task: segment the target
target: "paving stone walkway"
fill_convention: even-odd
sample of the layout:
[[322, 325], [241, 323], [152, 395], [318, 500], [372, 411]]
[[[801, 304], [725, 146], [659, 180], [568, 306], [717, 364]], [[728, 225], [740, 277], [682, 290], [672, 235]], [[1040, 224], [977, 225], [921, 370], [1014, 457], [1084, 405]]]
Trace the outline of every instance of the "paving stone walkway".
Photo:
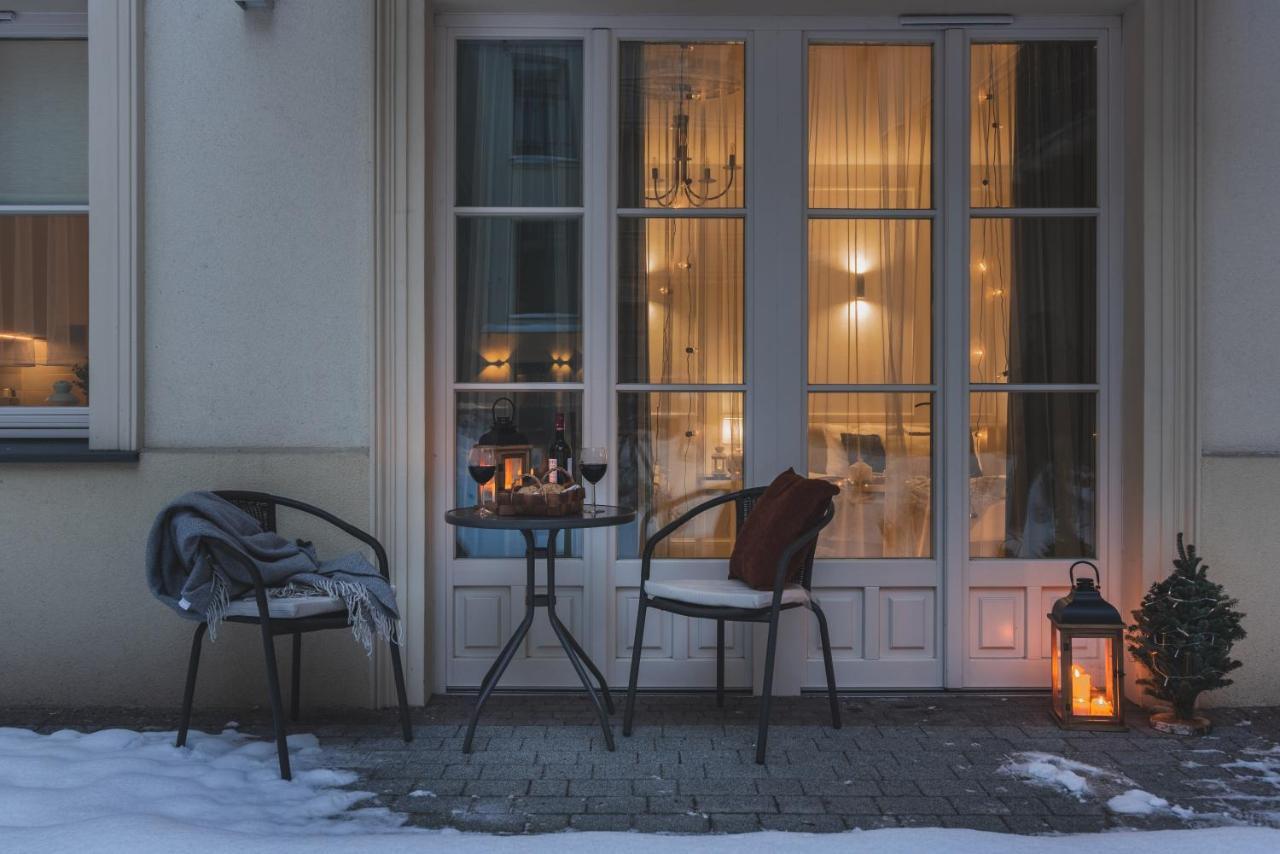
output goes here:
[[[832, 831], [900, 826], [960, 827], [1016, 833], [1090, 832], [1118, 828], [1160, 828], [1235, 823], [1280, 824], [1280, 708], [1215, 710], [1215, 732], [1200, 739], [1169, 737], [1152, 732], [1136, 709], [1128, 733], [1064, 733], [1050, 722], [1042, 696], [922, 695], [842, 698], [843, 730], [829, 728], [825, 698], [810, 697], [775, 699], [767, 765], [754, 764], [756, 699], [732, 695], [721, 710], [708, 695], [642, 696], [633, 737], [621, 738], [619, 716], [614, 718], [617, 750], [609, 753], [585, 698], [569, 695], [497, 695], [488, 702], [471, 756], [461, 753], [462, 736], [472, 697], [438, 697], [415, 713], [415, 741], [407, 746], [398, 739], [394, 713], [347, 710], [305, 714], [292, 731], [315, 733], [327, 751], [326, 764], [359, 772], [358, 788], [377, 792], [377, 803], [407, 814], [414, 825], [507, 833], [535, 833], [568, 829], [690, 833], [733, 833], [762, 829]], [[0, 708], [0, 724], [40, 729], [174, 729], [176, 710]], [[1019, 779], [1000, 769], [1024, 750], [1056, 754], [1114, 773], [1110, 791], [1082, 799]], [[1194, 817], [1117, 815], [1105, 808], [1106, 795], [1137, 787], [1195, 812]], [[193, 726], [213, 732], [235, 719], [246, 733], [269, 734], [269, 716], [262, 710], [199, 710]]]

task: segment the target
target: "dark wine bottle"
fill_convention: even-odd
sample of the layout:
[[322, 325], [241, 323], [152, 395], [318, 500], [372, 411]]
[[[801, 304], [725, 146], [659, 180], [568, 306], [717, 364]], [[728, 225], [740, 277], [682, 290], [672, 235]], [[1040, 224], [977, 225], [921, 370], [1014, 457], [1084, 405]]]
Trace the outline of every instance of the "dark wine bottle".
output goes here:
[[572, 450], [565, 437], [565, 420], [564, 413], [555, 413], [555, 435], [548, 452], [547, 463], [548, 468], [547, 481], [551, 483], [567, 484], [571, 480], [573, 465]]

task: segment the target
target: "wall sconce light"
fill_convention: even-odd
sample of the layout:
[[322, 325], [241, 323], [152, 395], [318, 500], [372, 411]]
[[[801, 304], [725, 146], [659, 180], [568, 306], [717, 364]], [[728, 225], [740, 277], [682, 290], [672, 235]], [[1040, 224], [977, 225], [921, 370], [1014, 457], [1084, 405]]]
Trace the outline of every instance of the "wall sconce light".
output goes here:
[[504, 367], [508, 365], [510, 361], [506, 357], [495, 359], [489, 359], [482, 356], [482, 362], [487, 367]]
[[854, 300], [864, 300], [866, 297], [866, 280], [865, 273], [859, 272], [855, 274]]
[[246, 11], [251, 10], [268, 10], [273, 8], [275, 0], [233, 0], [236, 4]]

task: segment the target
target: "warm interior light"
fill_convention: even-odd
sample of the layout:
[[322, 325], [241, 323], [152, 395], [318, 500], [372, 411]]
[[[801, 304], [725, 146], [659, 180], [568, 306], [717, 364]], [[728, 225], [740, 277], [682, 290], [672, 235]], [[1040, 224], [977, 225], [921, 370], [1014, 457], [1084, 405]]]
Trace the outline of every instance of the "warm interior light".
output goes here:
[[742, 440], [742, 417], [726, 416], [721, 418], [720, 433], [720, 443], [725, 446], [735, 447], [741, 444]]

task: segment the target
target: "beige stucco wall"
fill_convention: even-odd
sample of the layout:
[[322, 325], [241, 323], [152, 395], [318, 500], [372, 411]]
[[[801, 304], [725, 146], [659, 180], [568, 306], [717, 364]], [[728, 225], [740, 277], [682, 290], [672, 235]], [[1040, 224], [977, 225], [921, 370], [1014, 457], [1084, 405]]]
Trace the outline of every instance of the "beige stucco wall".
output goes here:
[[1275, 0], [1202, 0], [1200, 7], [1199, 81], [1200, 309], [1201, 430], [1203, 443], [1200, 546], [1213, 576], [1241, 601], [1248, 637], [1237, 649], [1244, 666], [1235, 675], [1236, 685], [1205, 698], [1209, 704], [1280, 703], [1280, 573], [1280, 396], [1275, 389], [1276, 366], [1280, 363], [1280, 240], [1280, 163], [1274, 155], [1280, 135], [1280, 77], [1263, 71], [1272, 68], [1280, 27]]
[[[367, 526], [369, 514], [370, 344], [372, 285], [372, 0], [278, 0], [274, 13], [247, 13], [228, 0], [147, 0], [144, 4], [144, 210], [143, 417], [144, 448], [140, 464], [0, 465], [0, 703], [178, 705], [192, 626], [152, 599], [143, 581], [143, 548], [152, 517], [171, 498], [191, 488], [256, 488], [297, 496]], [[307, 640], [303, 701], [320, 705], [370, 703], [370, 664], [349, 635], [333, 631]], [[197, 701], [202, 704], [266, 703], [260, 640], [251, 628], [233, 626], [207, 651]], [[304, 527], [297, 532], [333, 549], [349, 547]]]
[[[139, 464], [0, 465], [0, 596], [5, 608], [0, 624], [0, 704], [149, 705], [178, 707], [192, 625], [155, 600], [146, 587], [143, 565], [145, 541], [154, 514], [168, 499], [192, 487], [274, 490], [323, 505], [363, 526], [368, 520], [368, 455], [364, 452], [274, 451], [148, 451]], [[266, 696], [260, 637], [252, 626], [227, 626], [216, 643], [206, 646], [197, 701], [203, 705], [265, 704]], [[362, 649], [343, 631], [309, 636], [304, 651], [304, 702], [331, 705], [367, 704], [371, 700], [370, 669]], [[282, 515], [281, 527], [313, 539], [321, 550], [351, 547], [349, 542]], [[281, 667], [287, 666], [288, 640], [279, 642]]]

